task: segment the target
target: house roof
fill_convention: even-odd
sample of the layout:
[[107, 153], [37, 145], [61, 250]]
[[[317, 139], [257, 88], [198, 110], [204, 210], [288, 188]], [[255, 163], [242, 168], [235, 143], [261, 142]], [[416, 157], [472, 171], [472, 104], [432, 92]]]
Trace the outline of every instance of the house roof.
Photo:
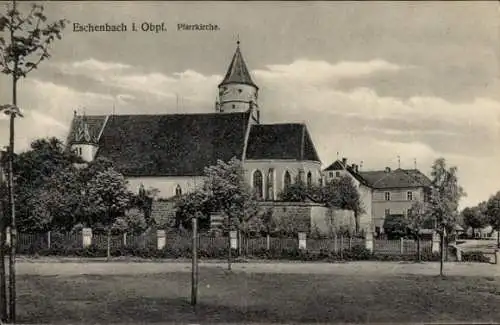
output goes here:
[[323, 170], [326, 171], [334, 171], [345, 170], [349, 172], [354, 178], [362, 184], [366, 186], [370, 186], [370, 185], [363, 177], [350, 166], [346, 164], [340, 160], [336, 160], [330, 165]]
[[323, 170], [326, 171], [334, 171], [343, 170], [346, 168], [340, 160], [336, 160], [330, 165]]
[[242, 113], [184, 114], [162, 115], [119, 115], [110, 117], [99, 140], [99, 149], [97, 155], [105, 157], [113, 161], [119, 170], [127, 176], [189, 176], [202, 175], [205, 167], [216, 163], [218, 159], [226, 161], [234, 157], [239, 158], [242, 154], [249, 113]]
[[424, 175], [420, 171], [416, 170], [411, 171], [400, 169], [395, 170], [391, 171], [380, 170], [382, 171], [362, 171], [358, 173], [362, 178], [366, 180], [370, 187], [378, 189], [399, 188], [430, 186], [430, 180]]
[[232, 84], [236, 83], [247, 84], [258, 88], [252, 80], [249, 72], [244, 60], [240, 48], [238, 41], [238, 45], [232, 59], [226, 74], [223, 80], [219, 85], [219, 87], [226, 84]]
[[290, 123], [286, 124], [252, 125], [247, 146], [246, 159], [288, 159], [301, 160], [320, 161], [313, 143], [307, 130], [306, 124]]

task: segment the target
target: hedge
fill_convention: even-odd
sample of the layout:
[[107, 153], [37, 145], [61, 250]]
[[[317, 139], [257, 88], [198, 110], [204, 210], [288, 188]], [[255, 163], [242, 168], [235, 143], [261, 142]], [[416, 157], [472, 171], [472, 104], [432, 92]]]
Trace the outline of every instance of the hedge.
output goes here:
[[[326, 262], [371, 260], [378, 261], [413, 261], [417, 260], [417, 255], [392, 255], [374, 254], [362, 246], [354, 246], [350, 249], [346, 248], [341, 253], [327, 250], [311, 251], [292, 248], [277, 250], [269, 250], [264, 249], [257, 251], [250, 256], [238, 256], [238, 251], [233, 249], [232, 254], [233, 257], [244, 257], [248, 259], [281, 260], [312, 261], [322, 261]], [[161, 258], [168, 259], [191, 258], [192, 254], [191, 248], [180, 248], [170, 247], [159, 250], [155, 247], [147, 247], [143, 248], [113, 248], [110, 252], [112, 257], [128, 256], [153, 259], [157, 259]], [[38, 247], [33, 247], [17, 252], [21, 255], [44, 256], [89, 257], [106, 257], [107, 253], [106, 249], [100, 248], [95, 245], [91, 245], [85, 248], [69, 247], [56, 247], [41, 249]], [[228, 255], [228, 249], [226, 248], [206, 250], [201, 248], [198, 252], [199, 259], [226, 259]], [[439, 261], [439, 255], [435, 254], [421, 253], [421, 261]], [[476, 257], [471, 257], [476, 261], [481, 261]]]

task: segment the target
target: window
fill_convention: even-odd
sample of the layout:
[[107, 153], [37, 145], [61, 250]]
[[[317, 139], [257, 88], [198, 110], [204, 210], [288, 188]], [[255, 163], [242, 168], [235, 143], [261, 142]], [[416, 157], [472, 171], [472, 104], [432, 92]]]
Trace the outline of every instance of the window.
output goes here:
[[408, 193], [407, 191], [407, 199], [408, 201], [412, 201], [413, 199], [413, 194], [410, 190]]
[[233, 103], [232, 108], [235, 109], [235, 104], [234, 105]]
[[291, 176], [289, 172], [287, 170], [284, 175], [284, 190], [286, 190], [291, 184]]
[[182, 195], [182, 190], [179, 184], [177, 184], [175, 191], [175, 195], [178, 197]]
[[338, 170], [336, 173], [336, 177], [340, 177], [340, 173]]
[[390, 209], [385, 209], [385, 216], [389, 216], [390, 214]]
[[312, 186], [312, 175], [310, 171], [309, 171], [307, 175], [307, 186], [310, 187]]
[[270, 200], [274, 200], [274, 170], [275, 169], [271, 168], [268, 170], [266, 182], [267, 190], [267, 199]]
[[256, 170], [253, 175], [253, 187], [256, 195], [258, 199], [262, 199], [263, 197], [263, 176], [261, 171], [260, 170]]
[[411, 216], [412, 212], [412, 209], [410, 208], [409, 207], [406, 211], [406, 216]]
[[386, 201], [390, 201], [390, 192], [385, 192], [385, 199]]
[[241, 93], [242, 93], [242, 89], [238, 89], [238, 92]]
[[329, 177], [332, 178], [333, 178], [334, 173], [333, 172], [329, 172]]

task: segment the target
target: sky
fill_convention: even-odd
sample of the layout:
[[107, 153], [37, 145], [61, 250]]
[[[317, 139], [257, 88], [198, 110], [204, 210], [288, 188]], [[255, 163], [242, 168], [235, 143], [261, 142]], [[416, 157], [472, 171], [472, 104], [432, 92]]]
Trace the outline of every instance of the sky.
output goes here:
[[[338, 157], [347, 157], [349, 163], [362, 164], [361, 170], [397, 168], [399, 155], [401, 168], [417, 168], [428, 174], [435, 158], [444, 157], [450, 166], [457, 166], [460, 183], [468, 194], [461, 206], [474, 205], [500, 190], [500, 95], [499, 66], [500, 52], [498, 2], [479, 2], [190, 2], [74, 2], [42, 2], [49, 21], [64, 18], [70, 21], [60, 40], [51, 46], [51, 58], [19, 83], [19, 105], [26, 116], [16, 121], [16, 151], [26, 150], [33, 139], [54, 136], [65, 139], [74, 111], [90, 114], [137, 114], [214, 112], [217, 87], [228, 67], [239, 37], [243, 55], [258, 88], [262, 123], [305, 122], [325, 168]], [[86, 24], [127, 24], [128, 32], [74, 32], [73, 23]], [[217, 24], [218, 31], [178, 31], [177, 24]], [[10, 78], [0, 75], [0, 103], [11, 102]], [[165, 25], [166, 32], [131, 31], [131, 23], [141, 26], [142, 22]], [[0, 116], [0, 146], [8, 143], [8, 120]], [[4, 13], [9, 2], [0, 2], [0, 12]], [[20, 3], [20, 7], [25, 13], [30, 3]]]

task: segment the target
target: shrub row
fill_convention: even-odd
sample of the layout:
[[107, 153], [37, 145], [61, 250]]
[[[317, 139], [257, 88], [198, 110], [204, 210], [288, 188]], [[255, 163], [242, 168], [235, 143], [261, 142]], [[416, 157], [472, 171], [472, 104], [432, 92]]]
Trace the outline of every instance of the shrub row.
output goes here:
[[490, 259], [486, 256], [485, 256], [483, 252], [479, 251], [472, 251], [470, 252], [466, 252], [462, 253], [462, 260], [465, 262], [472, 262], [489, 263], [490, 261]]
[[[356, 261], [367, 260], [390, 261], [413, 261], [417, 260], [417, 255], [402, 255], [374, 254], [362, 246], [354, 246], [350, 249], [346, 248], [341, 252], [335, 252], [327, 250], [311, 251], [293, 248], [278, 250], [270, 250], [262, 249], [254, 252], [249, 256], [243, 256], [247, 258], [275, 260], [320, 261]], [[130, 247], [124, 248], [112, 248], [110, 252], [112, 257], [130, 256], [142, 258], [148, 258], [152, 259], [159, 258], [173, 259], [184, 258], [192, 258], [192, 253], [190, 247], [170, 247], [159, 250], [155, 246], [139, 248]], [[106, 257], [108, 250], [92, 245], [86, 248], [70, 247], [56, 247], [41, 249], [37, 247], [33, 247], [19, 251], [19, 255], [42, 256], [88, 257]], [[210, 249], [200, 249], [198, 253], [199, 258], [204, 259], [226, 259], [228, 255], [228, 248]], [[439, 261], [439, 254], [421, 253], [421, 261]], [[480, 262], [485, 260], [474, 253], [473, 255], [467, 255], [468, 260]], [[233, 249], [232, 254], [233, 257], [238, 257], [238, 251]]]

